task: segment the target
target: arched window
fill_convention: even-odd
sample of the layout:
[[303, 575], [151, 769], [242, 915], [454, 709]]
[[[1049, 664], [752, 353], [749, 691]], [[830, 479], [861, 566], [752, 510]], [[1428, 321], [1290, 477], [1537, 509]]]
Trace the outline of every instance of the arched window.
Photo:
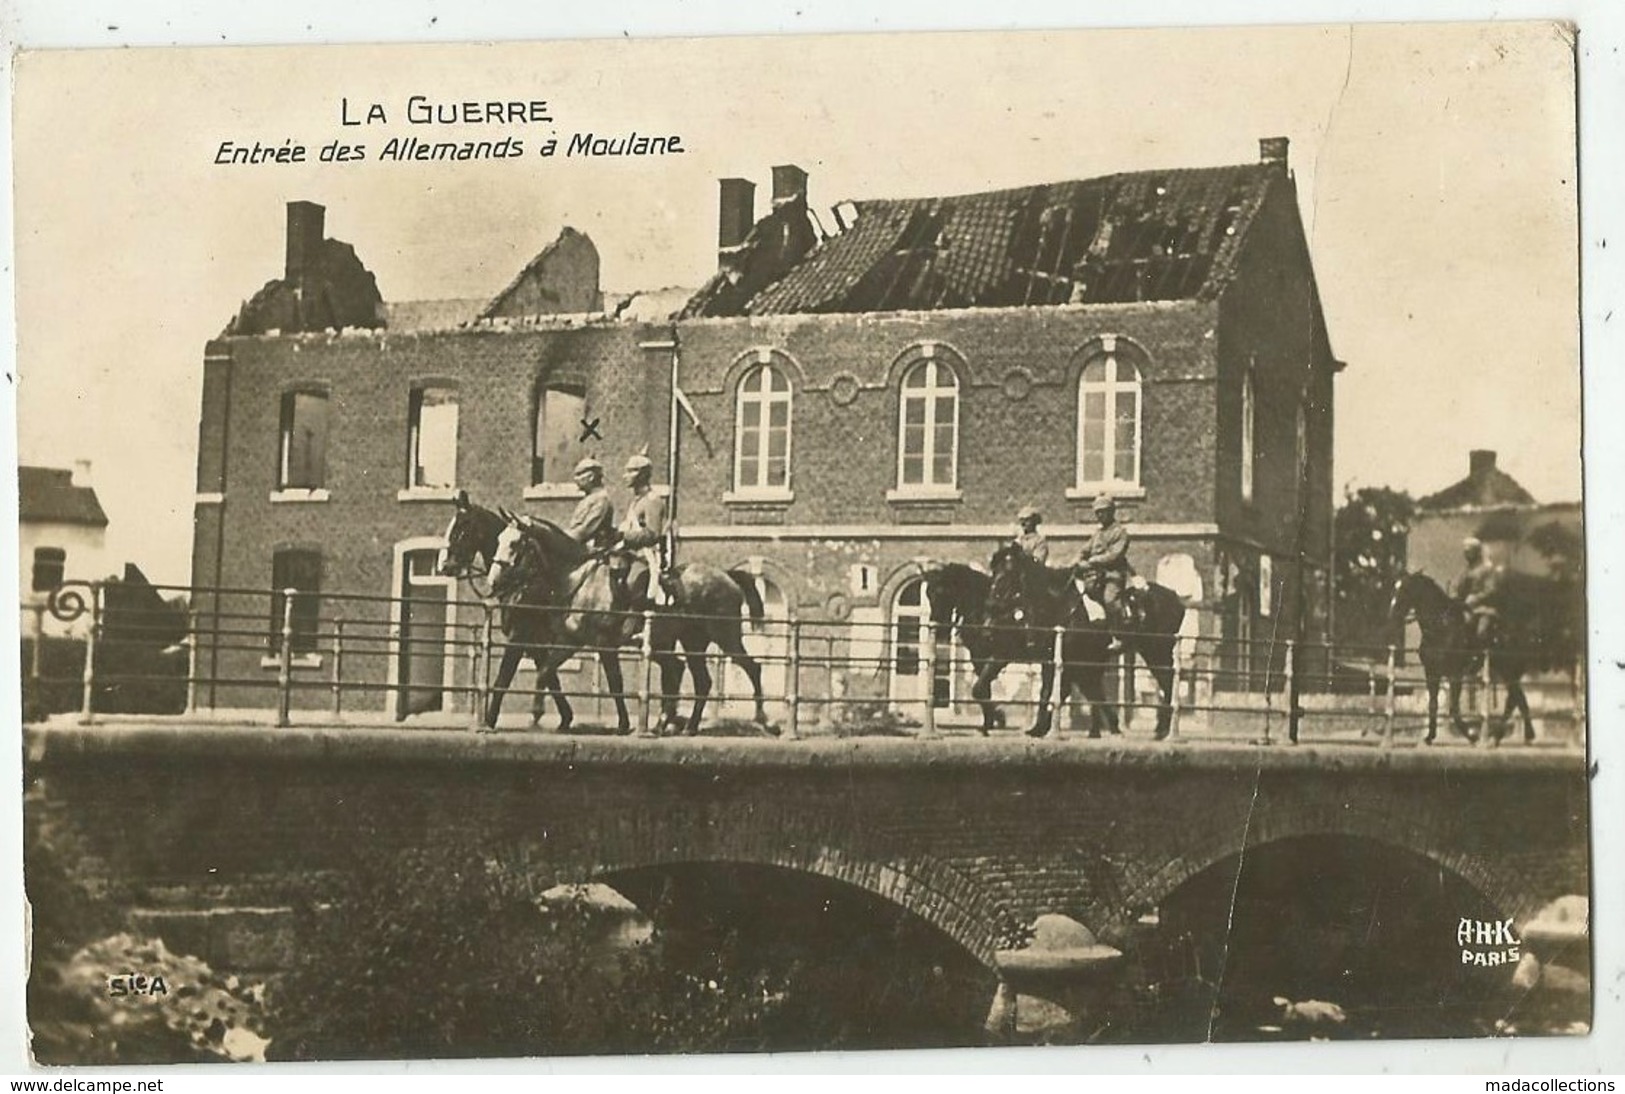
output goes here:
[[281, 396], [280, 409], [277, 490], [320, 490], [326, 487], [327, 454], [330, 418], [328, 396], [323, 389], [286, 390]]
[[458, 404], [456, 388], [444, 384], [425, 384], [412, 387], [409, 396], [409, 414], [407, 488], [448, 488], [457, 485]]
[[1138, 367], [1122, 353], [1115, 341], [1109, 341], [1086, 360], [1079, 379], [1077, 484], [1080, 490], [1140, 489], [1142, 418], [1142, 382]]
[[584, 453], [581, 424], [586, 417], [586, 391], [584, 386], [567, 382], [543, 381], [538, 384], [535, 391], [531, 469], [531, 485], [552, 484], [565, 488], [573, 485], [571, 475], [575, 464]]
[[922, 704], [928, 693], [935, 708], [949, 708], [953, 701], [952, 648], [948, 641], [938, 640], [934, 676], [930, 684], [926, 684], [923, 645], [930, 622], [930, 605], [925, 593], [924, 578], [914, 578], [901, 585], [892, 604], [891, 699], [905, 709]]
[[792, 389], [783, 369], [764, 363], [749, 369], [738, 385], [736, 402], [735, 459], [734, 490], [741, 493], [781, 492], [788, 489], [792, 414]]
[[898, 467], [898, 485], [899, 489], [920, 488], [952, 489], [956, 484], [958, 424], [958, 386], [956, 374], [948, 365], [932, 357], [916, 362], [904, 375], [901, 383]]

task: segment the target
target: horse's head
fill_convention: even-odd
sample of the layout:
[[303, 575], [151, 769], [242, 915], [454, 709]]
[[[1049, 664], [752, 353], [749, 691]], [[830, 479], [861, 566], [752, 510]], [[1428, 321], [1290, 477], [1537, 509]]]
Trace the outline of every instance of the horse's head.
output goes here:
[[1425, 574], [1406, 572], [1396, 580], [1389, 610], [1390, 622], [1398, 625], [1414, 618], [1421, 622], [1431, 619], [1454, 607], [1455, 603], [1441, 587]]
[[510, 520], [499, 530], [489, 564], [489, 576], [492, 595], [501, 597], [528, 583], [535, 570], [535, 545], [517, 520]]
[[455, 509], [444, 535], [445, 546], [441, 551], [437, 569], [442, 577], [467, 578], [488, 572], [503, 520], [491, 511], [470, 502], [466, 491], [459, 490], [454, 500]]
[[979, 622], [987, 591], [987, 575], [963, 563], [933, 561], [922, 565], [922, 575], [933, 622], [942, 628], [956, 622]]
[[989, 564], [990, 578], [987, 602], [989, 617], [1006, 616], [1019, 620], [1023, 617], [1023, 606], [1028, 596], [1028, 581], [1033, 562], [1020, 546], [1012, 542], [1004, 544], [994, 553]]

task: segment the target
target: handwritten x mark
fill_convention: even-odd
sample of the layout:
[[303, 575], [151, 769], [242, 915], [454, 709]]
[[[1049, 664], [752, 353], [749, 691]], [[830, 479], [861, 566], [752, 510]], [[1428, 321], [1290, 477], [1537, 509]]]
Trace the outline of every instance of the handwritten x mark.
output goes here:
[[583, 428], [579, 441], [584, 442], [590, 439], [603, 440], [598, 428], [601, 418], [594, 418], [589, 421], [584, 418], [579, 420]]

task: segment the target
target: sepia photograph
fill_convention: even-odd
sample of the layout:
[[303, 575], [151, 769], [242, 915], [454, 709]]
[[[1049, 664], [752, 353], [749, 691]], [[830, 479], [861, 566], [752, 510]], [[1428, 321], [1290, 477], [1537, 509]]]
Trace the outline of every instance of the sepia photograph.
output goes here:
[[939, 1049], [1137, 1046], [1588, 1038], [1595, 1014], [1576, 27], [1531, 21], [797, 35], [470, 43], [23, 50], [12, 62], [23, 877], [30, 923], [26, 1018], [33, 1066], [372, 1061]]

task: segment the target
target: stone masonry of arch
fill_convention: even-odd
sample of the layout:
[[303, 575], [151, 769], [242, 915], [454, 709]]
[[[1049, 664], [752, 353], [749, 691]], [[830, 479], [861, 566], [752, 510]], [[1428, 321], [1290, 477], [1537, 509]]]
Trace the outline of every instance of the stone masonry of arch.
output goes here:
[[729, 739], [669, 741], [343, 729], [126, 725], [30, 729], [28, 765], [44, 790], [32, 807], [58, 837], [73, 873], [85, 886], [117, 894], [126, 907], [277, 907], [316, 897], [362, 855], [371, 858], [458, 838], [546, 885], [638, 868], [699, 862], [771, 865], [836, 879], [890, 900], [940, 929], [985, 964], [1040, 914], [1068, 914], [1112, 942], [1186, 880], [1240, 852], [1299, 835], [1341, 835], [1377, 841], [1439, 862], [1520, 923], [1559, 895], [1588, 892], [1586, 778], [1579, 756], [1508, 749], [1497, 753], [1234, 747], [1157, 749], [1091, 744], [832, 739], [794, 743]]

